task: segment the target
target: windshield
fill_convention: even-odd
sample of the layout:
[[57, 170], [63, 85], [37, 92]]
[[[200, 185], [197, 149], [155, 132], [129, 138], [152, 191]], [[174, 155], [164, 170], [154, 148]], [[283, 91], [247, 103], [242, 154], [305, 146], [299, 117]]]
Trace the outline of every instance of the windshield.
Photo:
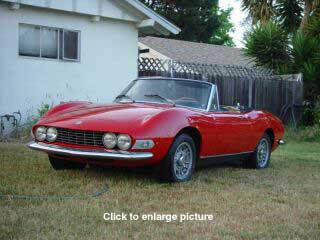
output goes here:
[[211, 85], [207, 83], [204, 83], [196, 81], [181, 80], [163, 79], [141, 79], [133, 81], [116, 99], [115, 102], [126, 102], [130, 101], [141, 102], [150, 102], [165, 103], [200, 109], [206, 110], [209, 101], [211, 90]]

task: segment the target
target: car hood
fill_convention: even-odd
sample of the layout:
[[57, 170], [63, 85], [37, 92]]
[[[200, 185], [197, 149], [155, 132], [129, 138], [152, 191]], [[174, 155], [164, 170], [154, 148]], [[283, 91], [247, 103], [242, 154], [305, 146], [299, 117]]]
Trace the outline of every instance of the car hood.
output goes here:
[[112, 104], [91, 104], [70, 109], [67, 109], [42, 118], [37, 125], [41, 125], [80, 130], [103, 131], [109, 131], [127, 133], [134, 131], [147, 124], [150, 119], [159, 114], [172, 108], [174, 106], [163, 104], [131, 103], [114, 103]]

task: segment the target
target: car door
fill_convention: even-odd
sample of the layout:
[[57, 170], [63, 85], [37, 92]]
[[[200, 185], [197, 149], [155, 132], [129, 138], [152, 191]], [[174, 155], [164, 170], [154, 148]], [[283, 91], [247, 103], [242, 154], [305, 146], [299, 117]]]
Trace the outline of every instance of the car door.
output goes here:
[[[211, 119], [211, 125], [209, 141], [208, 146], [208, 152], [210, 156], [229, 154], [233, 154], [244, 153], [250, 151], [252, 147], [250, 143], [250, 139], [252, 136], [252, 120], [249, 113], [237, 111], [221, 111], [219, 104], [218, 91], [216, 86], [212, 89], [211, 98], [209, 105], [209, 112]], [[214, 146], [210, 145], [214, 142]]]
[[252, 133], [252, 122], [248, 113], [234, 112], [221, 112], [217, 111], [212, 113], [212, 126], [214, 129], [216, 141], [216, 145], [213, 149], [214, 155], [233, 154], [242, 153], [247, 152], [251, 150], [250, 140]]

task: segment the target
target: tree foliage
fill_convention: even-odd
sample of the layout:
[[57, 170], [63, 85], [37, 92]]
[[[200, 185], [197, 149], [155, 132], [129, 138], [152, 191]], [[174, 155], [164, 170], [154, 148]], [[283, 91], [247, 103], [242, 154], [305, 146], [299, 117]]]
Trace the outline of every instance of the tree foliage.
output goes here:
[[303, 1], [299, 0], [278, 0], [275, 6], [276, 10], [276, 15], [280, 23], [284, 29], [285, 29], [289, 32], [295, 32], [299, 27], [301, 23], [302, 16], [303, 10]]
[[316, 38], [309, 35], [299, 30], [294, 36], [292, 40], [292, 44], [291, 53], [293, 61], [292, 66], [291, 72], [299, 72], [303, 73], [304, 78], [305, 82], [305, 91], [307, 95], [311, 97], [316, 95], [320, 93], [320, 62], [318, 62], [318, 56], [320, 56], [320, 41]]
[[313, 13], [310, 17], [309, 23], [305, 30], [308, 34], [309, 35], [313, 37], [320, 38], [320, 7], [318, 10]]
[[318, 0], [304, 0], [304, 7], [303, 16], [300, 27], [302, 29], [306, 29], [308, 26], [310, 16], [311, 18], [312, 13], [316, 12], [320, 7], [320, 1]]
[[288, 47], [289, 40], [287, 35], [285, 31], [277, 24], [273, 22], [269, 22], [265, 25], [259, 24], [253, 27], [252, 31], [248, 33], [245, 37], [246, 47], [244, 51], [247, 56], [251, 57], [254, 62], [259, 66], [265, 67], [276, 70], [280, 72], [289, 67], [287, 65], [289, 60]]
[[[278, 0], [272, 2], [271, 10], [277, 13], [269, 19], [266, 24], [262, 20], [258, 20], [256, 25], [248, 32], [245, 38], [245, 51], [246, 55], [253, 59], [257, 65], [272, 68], [277, 74], [282, 74], [303, 73], [304, 81], [305, 97], [311, 100], [320, 94], [320, 0]], [[243, 4], [247, 4], [247, 0], [243, 0]], [[257, 1], [258, 6], [262, 1]]]
[[231, 36], [230, 35], [231, 32], [234, 32], [234, 24], [230, 22], [230, 17], [233, 10], [232, 8], [225, 9], [227, 10], [220, 9], [218, 13], [218, 17], [220, 25], [218, 29], [213, 33], [208, 43], [210, 43], [218, 45], [224, 45], [228, 46], [233, 47], [235, 46], [234, 42]]
[[309, 19], [312, 13], [317, 10], [320, 6], [320, 0], [242, 0], [242, 6], [243, 10], [247, 11], [252, 21], [253, 26], [258, 23], [264, 25], [271, 21], [276, 21], [280, 23], [285, 29], [291, 33], [295, 31], [299, 28], [303, 29], [303, 28], [307, 27]]
[[230, 16], [231, 10], [220, 10], [218, 6], [218, 0], [199, 0], [195, 1], [185, 0], [139, 0], [143, 3], [178, 26], [183, 30], [177, 35], [170, 35], [169, 38], [184, 40], [189, 41], [209, 43], [230, 45], [234, 45], [231, 37], [229, 34], [233, 27], [230, 21]]
[[248, 11], [250, 16], [252, 20], [252, 24], [255, 24], [259, 22], [263, 25], [267, 23], [274, 15], [275, 14], [275, 10], [273, 4], [273, 0], [243, 0], [242, 2], [242, 6], [243, 10]]

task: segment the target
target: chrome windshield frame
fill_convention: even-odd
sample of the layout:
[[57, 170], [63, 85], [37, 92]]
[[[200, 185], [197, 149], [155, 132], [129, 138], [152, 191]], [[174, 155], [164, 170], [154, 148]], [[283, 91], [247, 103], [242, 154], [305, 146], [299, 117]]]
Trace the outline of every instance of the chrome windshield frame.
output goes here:
[[[142, 77], [134, 80], [120, 93], [122, 94], [128, 92], [128, 91], [132, 86], [134, 82], [141, 80], [166, 80], [181, 81], [198, 82], [196, 83], [206, 84], [210, 86], [211, 87], [210, 92], [208, 99], [206, 108], [203, 109], [199, 108], [190, 107], [182, 105], [176, 104], [175, 106], [181, 107], [189, 109], [193, 109], [204, 112], [210, 112], [210, 107], [212, 103], [213, 99], [212, 98], [215, 91], [216, 91], [217, 96], [218, 96], [218, 89], [216, 85], [212, 83], [204, 81], [198, 80], [189, 79], [179, 78], [156, 77]], [[137, 103], [149, 103], [166, 104], [166, 105], [170, 103], [163, 103], [155, 101], [134, 101]], [[219, 101], [219, 97], [218, 97], [217, 97], [217, 101], [218, 109], [220, 108]]]

